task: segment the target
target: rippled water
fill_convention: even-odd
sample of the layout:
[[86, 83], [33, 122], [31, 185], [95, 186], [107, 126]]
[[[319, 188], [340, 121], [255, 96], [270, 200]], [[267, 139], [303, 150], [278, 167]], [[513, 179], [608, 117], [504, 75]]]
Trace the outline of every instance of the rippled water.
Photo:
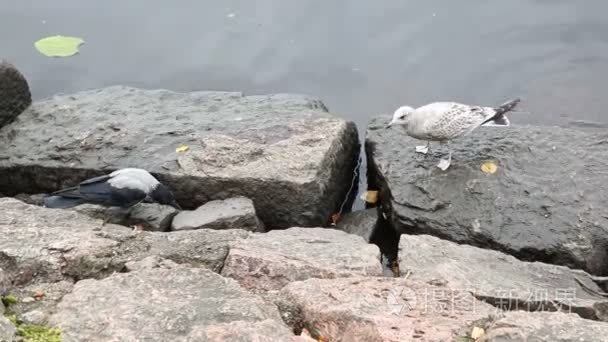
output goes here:
[[[605, 80], [608, 75], [608, 3], [604, 0], [523, 0], [413, 1], [397, 0], [359, 1], [267, 0], [215, 1], [119, 0], [93, 1], [71, 0], [5, 0], [0, 9], [0, 56], [16, 63], [29, 79], [36, 99], [56, 93], [120, 84], [183, 91], [207, 89], [243, 91], [248, 94], [279, 92], [305, 93], [322, 98], [334, 113], [355, 121], [362, 129], [372, 115], [391, 112], [400, 104], [418, 105], [435, 100], [454, 100], [495, 105], [515, 95], [524, 97], [522, 109], [531, 113], [512, 116], [512, 122], [533, 123], [565, 123], [572, 119], [606, 122], [608, 102]], [[34, 40], [53, 34], [82, 36], [86, 41], [77, 57], [65, 59], [49, 59], [38, 54], [33, 47]]]

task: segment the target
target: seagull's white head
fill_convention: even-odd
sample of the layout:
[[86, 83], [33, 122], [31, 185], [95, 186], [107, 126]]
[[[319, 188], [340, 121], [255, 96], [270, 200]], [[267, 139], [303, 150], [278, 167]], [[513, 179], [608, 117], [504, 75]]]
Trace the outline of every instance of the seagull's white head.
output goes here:
[[390, 128], [394, 125], [398, 125], [407, 126], [409, 119], [410, 114], [414, 111], [414, 108], [407, 106], [402, 106], [395, 111], [393, 115], [392, 121], [386, 126], [386, 128]]

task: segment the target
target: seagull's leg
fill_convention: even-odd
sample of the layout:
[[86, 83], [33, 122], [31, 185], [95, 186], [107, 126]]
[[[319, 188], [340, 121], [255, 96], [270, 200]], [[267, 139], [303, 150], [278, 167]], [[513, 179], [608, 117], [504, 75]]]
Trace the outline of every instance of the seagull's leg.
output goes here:
[[449, 142], [445, 142], [446, 146], [447, 144], [448, 152], [448, 159], [441, 159], [437, 166], [439, 168], [443, 171], [447, 170], [451, 163], [451, 157], [452, 153], [449, 147]]
[[427, 154], [430, 150], [430, 141], [427, 141], [427, 144], [425, 145], [416, 146], [416, 152], [418, 153]]

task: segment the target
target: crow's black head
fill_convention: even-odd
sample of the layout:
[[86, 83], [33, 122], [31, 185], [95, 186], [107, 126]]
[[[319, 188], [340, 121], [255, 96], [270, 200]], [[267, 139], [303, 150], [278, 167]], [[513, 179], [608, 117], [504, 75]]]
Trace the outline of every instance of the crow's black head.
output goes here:
[[160, 184], [149, 194], [152, 199], [160, 204], [169, 205], [174, 207], [179, 210], [182, 209], [176, 201], [174, 196], [170, 189], [166, 185]]

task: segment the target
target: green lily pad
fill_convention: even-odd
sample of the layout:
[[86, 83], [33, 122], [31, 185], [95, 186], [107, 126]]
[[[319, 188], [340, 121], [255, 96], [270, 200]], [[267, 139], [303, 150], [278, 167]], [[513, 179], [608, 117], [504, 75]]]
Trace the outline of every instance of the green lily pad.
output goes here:
[[34, 43], [37, 50], [42, 54], [49, 57], [69, 57], [74, 55], [79, 52], [78, 47], [85, 42], [82, 38], [74, 37], [67, 37], [58, 35], [56, 36], [52, 36], [40, 39]]

